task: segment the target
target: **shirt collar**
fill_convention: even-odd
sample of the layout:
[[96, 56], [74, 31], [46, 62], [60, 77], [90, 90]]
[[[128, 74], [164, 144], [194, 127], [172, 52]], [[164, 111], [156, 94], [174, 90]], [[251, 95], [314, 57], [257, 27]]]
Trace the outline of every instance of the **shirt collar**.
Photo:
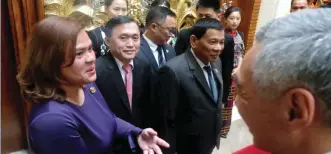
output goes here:
[[[115, 57], [114, 58], [119, 68], [122, 69], [123, 65], [124, 65], [120, 60]], [[132, 59], [129, 63], [132, 67], [132, 71], [134, 68], [134, 64]]]
[[224, 31], [233, 37], [236, 37], [237, 35], [237, 31], [232, 32], [234, 31], [227, 29]]
[[157, 44], [156, 44], [148, 38], [147, 38], [145, 34], [143, 34], [144, 39], [145, 39], [152, 51], [156, 51], [158, 46]]
[[210, 66], [210, 61], [207, 65], [205, 64], [197, 57], [192, 49], [193, 48], [190, 49], [192, 53], [199, 65], [202, 69], [206, 66]]

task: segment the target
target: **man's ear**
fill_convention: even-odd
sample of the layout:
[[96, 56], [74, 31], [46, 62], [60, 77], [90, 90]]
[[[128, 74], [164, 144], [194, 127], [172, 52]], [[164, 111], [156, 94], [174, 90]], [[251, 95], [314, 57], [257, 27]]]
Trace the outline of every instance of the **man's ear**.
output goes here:
[[198, 39], [195, 35], [191, 35], [190, 38], [190, 42], [191, 48], [196, 48], [196, 46]]
[[149, 27], [149, 28], [152, 32], [156, 33], [158, 31], [156, 30], [157, 24], [156, 23], [152, 23]]
[[109, 48], [110, 44], [110, 37], [105, 37], [104, 42], [105, 42], [105, 46], [106, 44]]
[[312, 123], [315, 116], [315, 100], [311, 92], [305, 89], [300, 88], [296, 88], [287, 92], [285, 96], [285, 100], [287, 101], [288, 109], [288, 118], [290, 127], [294, 130], [302, 128], [308, 126]]

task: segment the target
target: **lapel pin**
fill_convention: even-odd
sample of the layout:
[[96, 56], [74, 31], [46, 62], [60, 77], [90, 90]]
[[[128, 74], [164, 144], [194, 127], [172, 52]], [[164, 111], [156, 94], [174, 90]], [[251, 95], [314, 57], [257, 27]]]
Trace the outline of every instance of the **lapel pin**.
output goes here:
[[166, 50], [166, 54], [167, 53], [170, 51]]
[[94, 87], [90, 87], [90, 89], [89, 89], [92, 94], [94, 94], [96, 92], [96, 88]]
[[218, 73], [218, 70], [216, 69], [213, 70], [217, 73]]

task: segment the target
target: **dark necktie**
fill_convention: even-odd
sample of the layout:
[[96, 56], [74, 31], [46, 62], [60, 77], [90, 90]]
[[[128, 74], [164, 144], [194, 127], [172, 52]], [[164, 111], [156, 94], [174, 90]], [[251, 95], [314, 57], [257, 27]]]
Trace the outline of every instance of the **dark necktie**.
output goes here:
[[214, 100], [217, 105], [218, 101], [218, 92], [216, 84], [212, 70], [211, 66], [204, 66], [204, 68], [207, 72], [208, 74], [208, 78], [209, 84], [212, 94]]
[[163, 57], [163, 50], [161, 45], [160, 44], [157, 48], [158, 54], [158, 59], [159, 67], [161, 67], [165, 62], [164, 58]]

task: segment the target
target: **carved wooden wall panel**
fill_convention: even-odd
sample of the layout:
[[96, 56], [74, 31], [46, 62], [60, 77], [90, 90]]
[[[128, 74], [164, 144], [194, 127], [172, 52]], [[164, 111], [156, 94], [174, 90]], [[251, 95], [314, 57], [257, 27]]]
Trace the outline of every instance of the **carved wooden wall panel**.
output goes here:
[[255, 33], [258, 19], [260, 7], [261, 5], [261, 0], [238, 0], [238, 5], [242, 10], [242, 20], [238, 30], [243, 32], [244, 34], [244, 39], [246, 50], [247, 51], [252, 45], [254, 41]]
[[22, 104], [20, 99], [20, 95], [18, 85], [15, 78], [16, 74], [15, 52], [13, 45], [13, 41], [10, 28], [7, 1], [2, 1], [1, 16], [1, 23], [2, 21], [1, 30], [1, 85], [1, 153], [7, 153], [23, 149], [27, 147], [26, 143], [24, 127]]
[[[14, 52], [15, 56], [12, 60], [13, 63], [16, 64], [15, 69], [11, 69], [10, 71], [15, 73], [10, 79], [6, 79], [5, 83], [13, 81], [11, 79], [16, 83], [16, 68], [18, 69], [23, 60], [25, 56], [25, 51], [26, 43], [27, 39], [31, 32], [35, 23], [39, 21], [44, 18], [44, 0], [7, 0], [5, 5], [2, 6], [9, 10], [8, 11], [9, 17], [7, 18], [10, 24], [10, 33], [7, 34], [9, 35], [6, 39], [12, 38], [10, 48], [15, 49], [9, 52]], [[20, 94], [19, 90], [15, 90], [10, 92], [10, 96], [15, 96], [15, 101], [11, 103], [17, 103], [22, 107], [16, 112], [22, 114], [21, 123], [23, 126], [23, 134], [26, 135], [28, 123], [28, 115], [32, 104], [24, 102], [20, 98]], [[28, 142], [25, 138], [24, 140], [25, 144]]]

